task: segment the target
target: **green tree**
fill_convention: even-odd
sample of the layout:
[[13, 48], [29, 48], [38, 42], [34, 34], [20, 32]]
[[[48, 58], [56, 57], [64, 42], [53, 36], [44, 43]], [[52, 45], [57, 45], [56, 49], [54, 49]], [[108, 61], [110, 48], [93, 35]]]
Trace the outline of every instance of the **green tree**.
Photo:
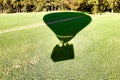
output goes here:
[[0, 11], [1, 13], [5, 13], [7, 8], [7, 1], [5, 0], [0, 0]]

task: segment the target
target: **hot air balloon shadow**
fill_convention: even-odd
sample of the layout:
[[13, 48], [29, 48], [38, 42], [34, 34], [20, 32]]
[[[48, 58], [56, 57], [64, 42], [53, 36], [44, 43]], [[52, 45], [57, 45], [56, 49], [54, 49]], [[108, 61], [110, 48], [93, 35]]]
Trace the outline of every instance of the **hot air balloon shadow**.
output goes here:
[[43, 18], [44, 21], [49, 28], [54, 32], [56, 36], [60, 41], [60, 43], [56, 45], [53, 49], [51, 56], [51, 58], [54, 62], [61, 61], [65, 60], [74, 59], [74, 48], [73, 44], [69, 44], [69, 41], [75, 37], [75, 35], [88, 25], [91, 21], [92, 20], [90, 16], [86, 14], [82, 13], [74, 12], [58, 12], [54, 13], [46, 14]]

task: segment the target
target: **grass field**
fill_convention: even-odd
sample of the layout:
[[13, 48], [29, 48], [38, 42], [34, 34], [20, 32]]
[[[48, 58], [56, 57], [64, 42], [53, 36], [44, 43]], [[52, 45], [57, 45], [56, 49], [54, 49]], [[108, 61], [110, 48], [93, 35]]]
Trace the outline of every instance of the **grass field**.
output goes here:
[[[55, 32], [51, 28], [46, 25], [48, 24], [42, 26], [29, 29], [26, 29], [12, 32], [4, 33], [0, 34], [0, 80], [120, 80], [120, 28], [119, 24], [120, 18], [120, 14], [104, 14], [100, 15], [88, 15], [92, 18], [89, 24], [85, 26], [82, 30], [79, 30], [69, 42], [69, 44], [72, 44], [73, 48], [74, 58], [72, 59], [55, 62], [51, 59], [51, 55], [54, 50], [55, 49], [57, 44], [59, 44], [59, 40], [56, 36]], [[47, 13], [32, 13], [10, 14], [1, 14], [0, 17], [0, 30], [9, 29], [15, 27], [21, 27], [29, 24], [40, 23], [38, 22], [43, 23], [43, 18]], [[75, 19], [71, 21], [61, 22], [61, 24], [65, 24], [70, 26], [74, 26], [80, 25], [76, 21], [76, 19]], [[60, 22], [55, 24], [56, 26], [60, 26]], [[55, 17], [57, 18], [53, 20], [55, 20], [59, 19], [59, 17]], [[83, 16], [82, 20], [84, 21]], [[71, 17], [70, 14], [69, 17]]]
[[20, 26], [29, 25], [29, 24], [38, 23], [42, 22], [42, 20], [41, 16], [42, 18], [45, 13], [44, 12], [40, 14], [38, 13], [23, 13], [19, 14], [21, 13], [11, 14], [0, 14], [0, 30], [7, 29], [8, 28], [12, 28]]

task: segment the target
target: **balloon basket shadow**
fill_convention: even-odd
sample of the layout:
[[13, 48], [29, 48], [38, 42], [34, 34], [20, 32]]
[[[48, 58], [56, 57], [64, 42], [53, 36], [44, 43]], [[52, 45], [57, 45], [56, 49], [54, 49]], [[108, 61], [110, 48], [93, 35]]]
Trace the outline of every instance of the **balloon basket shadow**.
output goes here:
[[73, 44], [71, 44], [65, 43], [67, 44], [63, 45], [62, 46], [57, 44], [54, 48], [51, 55], [51, 59], [55, 62], [67, 60], [74, 59], [74, 51]]

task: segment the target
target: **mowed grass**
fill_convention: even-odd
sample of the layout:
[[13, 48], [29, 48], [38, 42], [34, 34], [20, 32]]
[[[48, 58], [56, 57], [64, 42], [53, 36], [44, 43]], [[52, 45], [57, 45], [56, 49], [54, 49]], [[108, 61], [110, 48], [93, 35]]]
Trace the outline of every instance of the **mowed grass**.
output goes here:
[[0, 14], [0, 30], [11, 28], [20, 27], [25, 25], [29, 25], [32, 24], [30, 25], [42, 22], [42, 18], [40, 18], [44, 16], [42, 15], [46, 13], [43, 12], [41, 13], [23, 13], [9, 14]]
[[[119, 53], [120, 47], [120, 28], [119, 24], [120, 18], [120, 14], [104, 14], [102, 15], [90, 15], [92, 19], [91, 23], [88, 25], [75, 36], [75, 37], [68, 43], [73, 44], [75, 58], [70, 60], [66, 60], [57, 62], [53, 62], [51, 58], [50, 57], [52, 52], [55, 45], [59, 43], [59, 41], [54, 33], [50, 28], [45, 25], [39, 27], [17, 31], [6, 33], [0, 34], [0, 79], [3, 80], [120, 80], [120, 51]], [[20, 14], [14, 15], [12, 14], [8, 14], [11, 16], [15, 16], [11, 18], [13, 21], [16, 15], [17, 16], [23, 16]], [[40, 14], [34, 13], [34, 15], [44, 16], [44, 15], [48, 13]], [[69, 24], [74, 24], [71, 20]], [[44, 19], [42, 18], [44, 17], [39, 17], [40, 20]], [[9, 15], [1, 15], [5, 17]], [[6, 27], [10, 25], [10, 23], [7, 25], [6, 23]], [[4, 25], [5, 23], [0, 23], [0, 24]], [[28, 18], [24, 18], [25, 21]], [[15, 22], [16, 24], [20, 21], [16, 22], [18, 21]], [[33, 18], [35, 17], [30, 16]], [[37, 21], [33, 22], [36, 23]], [[12, 21], [11, 24], [13, 24]], [[4, 22], [5, 18], [3, 21]]]

